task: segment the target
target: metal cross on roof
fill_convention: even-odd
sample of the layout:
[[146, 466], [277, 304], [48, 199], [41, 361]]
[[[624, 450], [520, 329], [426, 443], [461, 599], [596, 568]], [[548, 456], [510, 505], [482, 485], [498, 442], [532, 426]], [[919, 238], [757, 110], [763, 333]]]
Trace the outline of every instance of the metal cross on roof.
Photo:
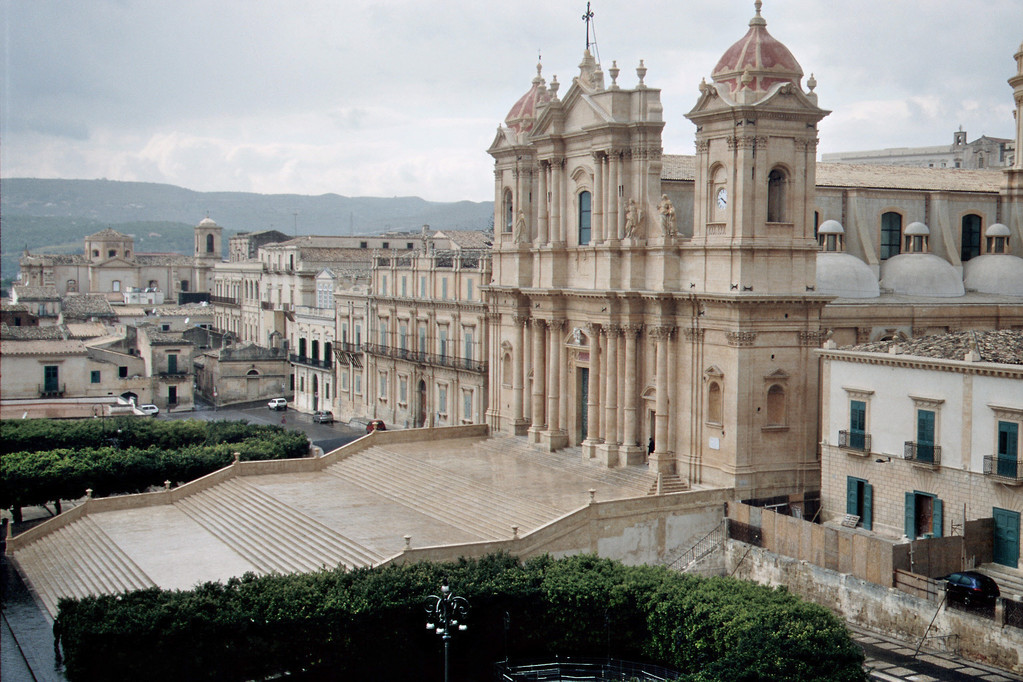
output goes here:
[[586, 50], [589, 50], [591, 44], [590, 37], [590, 26], [592, 19], [593, 21], [594, 14], [591, 10], [591, 3], [587, 1], [586, 13], [582, 17], [586, 24]]

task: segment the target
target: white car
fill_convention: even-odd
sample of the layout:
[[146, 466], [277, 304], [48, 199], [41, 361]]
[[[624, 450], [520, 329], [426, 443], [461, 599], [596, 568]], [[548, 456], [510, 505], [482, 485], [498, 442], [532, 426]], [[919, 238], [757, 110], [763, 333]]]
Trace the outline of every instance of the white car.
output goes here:
[[272, 410], [287, 410], [287, 400], [284, 398], [273, 398], [268, 403], [268, 408]]
[[145, 404], [138, 407], [137, 409], [145, 415], [150, 416], [155, 416], [159, 413], [159, 409], [156, 405], [152, 404]]

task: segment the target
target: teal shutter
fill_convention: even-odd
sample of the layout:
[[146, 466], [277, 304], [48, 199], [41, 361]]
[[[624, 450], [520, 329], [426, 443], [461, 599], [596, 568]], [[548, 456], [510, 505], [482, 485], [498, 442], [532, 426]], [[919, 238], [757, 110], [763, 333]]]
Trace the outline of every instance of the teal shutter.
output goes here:
[[912, 540], [916, 538], [915, 517], [915, 495], [911, 492], [905, 492], [904, 522], [905, 533], [908, 538]]
[[857, 503], [857, 487], [858, 479], [851, 477], [847, 477], [847, 502], [846, 513], [851, 514], [858, 514]]
[[927, 410], [918, 410], [917, 439], [917, 456], [919, 460], [933, 462], [934, 456], [935, 412]]
[[872, 530], [872, 485], [867, 483], [863, 483], [864, 492], [863, 497], [862, 524], [864, 529], [868, 530]]
[[933, 524], [932, 533], [934, 538], [942, 537], [943, 523], [943, 512], [942, 501], [936, 497], [932, 499], [933, 505]]
[[866, 404], [864, 401], [851, 400], [850, 403], [850, 421], [849, 446], [858, 449], [865, 449], [865, 430], [866, 426], [865, 422]]

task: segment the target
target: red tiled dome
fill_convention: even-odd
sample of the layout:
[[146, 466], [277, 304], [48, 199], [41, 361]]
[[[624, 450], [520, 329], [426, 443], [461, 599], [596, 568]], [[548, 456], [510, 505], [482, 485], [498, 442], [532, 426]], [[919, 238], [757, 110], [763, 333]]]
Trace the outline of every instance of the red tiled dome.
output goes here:
[[537, 76], [533, 79], [531, 88], [517, 101], [506, 116], [505, 123], [517, 132], [526, 132], [531, 129], [536, 119], [537, 112], [541, 105], [550, 100], [550, 94], [541, 75], [541, 65], [537, 64]]
[[712, 78], [715, 82], [728, 85], [733, 94], [743, 86], [743, 75], [748, 71], [750, 78], [748, 86], [754, 90], [765, 91], [775, 84], [781, 82], [799, 83], [803, 75], [801, 67], [787, 48], [768, 33], [765, 20], [760, 15], [761, 1], [756, 0], [756, 15], [750, 20], [749, 29], [745, 36], [729, 48], [721, 58], [712, 73]]

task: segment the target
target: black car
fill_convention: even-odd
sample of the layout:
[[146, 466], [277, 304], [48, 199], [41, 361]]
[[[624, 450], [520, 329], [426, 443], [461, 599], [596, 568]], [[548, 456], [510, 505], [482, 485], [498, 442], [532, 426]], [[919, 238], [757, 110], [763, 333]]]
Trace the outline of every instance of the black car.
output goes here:
[[967, 606], [975, 604], [992, 604], [1001, 594], [995, 581], [986, 575], [973, 571], [966, 571], [949, 574], [938, 579], [945, 581], [945, 587], [949, 600], [956, 600]]

